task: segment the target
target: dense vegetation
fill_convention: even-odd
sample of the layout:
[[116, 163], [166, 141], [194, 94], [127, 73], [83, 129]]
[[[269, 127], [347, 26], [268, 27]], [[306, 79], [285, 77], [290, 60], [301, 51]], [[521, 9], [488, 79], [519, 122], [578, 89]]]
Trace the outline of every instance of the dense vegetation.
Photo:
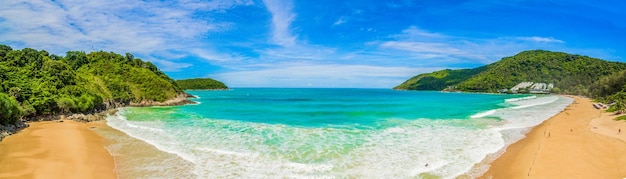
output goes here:
[[191, 89], [228, 89], [228, 87], [223, 83], [219, 81], [209, 78], [193, 78], [195, 79], [176, 80], [176, 82], [181, 88], [186, 90]]
[[[590, 89], [590, 94], [594, 97], [598, 99], [607, 103], [612, 104], [608, 111], [622, 113], [626, 113], [626, 70], [625, 70], [603, 77], [595, 83]], [[621, 117], [621, 119], [626, 120], [626, 117]]]
[[[552, 52], [540, 50], [525, 51], [511, 57], [506, 57], [499, 61], [485, 66], [468, 70], [446, 70], [415, 76], [394, 89], [423, 90], [442, 90], [448, 86], [454, 86], [455, 90], [478, 92], [496, 92], [501, 89], [508, 89], [521, 82], [528, 81], [550, 83], [555, 83], [554, 91], [569, 94], [588, 94], [589, 90], [593, 83], [602, 77], [626, 69], [626, 63], [610, 62], [585, 56], [574, 55], [558, 52]], [[451, 75], [438, 79], [436, 74], [456, 74], [454, 73], [462, 75]], [[420, 76], [428, 76], [433, 78], [423, 78], [419, 79]], [[444, 85], [431, 85], [433, 84], [446, 84]], [[469, 76], [464, 76], [461, 74], [466, 74]]]
[[477, 68], [471, 69], [467, 69], [453, 70], [447, 69], [418, 75], [411, 78], [398, 86], [394, 87], [394, 89], [400, 89], [423, 90], [441, 90], [450, 86], [453, 86], [461, 82], [466, 80], [475, 75], [485, 70], [485, 66]]
[[551, 91], [558, 93], [580, 95], [588, 95], [612, 105], [609, 111], [624, 113], [626, 109], [626, 63], [610, 62], [585, 56], [539, 50], [525, 51], [511, 57], [506, 57], [499, 61], [488, 65], [472, 69], [450, 70], [444, 70], [418, 75], [401, 84], [393, 89], [416, 90], [440, 90], [449, 89], [474, 92], [497, 92], [501, 89], [508, 89], [521, 82], [527, 81], [549, 83], [554, 83], [555, 87]]
[[0, 124], [7, 124], [14, 123], [21, 117], [28, 118], [40, 116], [69, 113], [87, 113], [105, 109], [112, 105], [126, 105], [133, 102], [152, 101], [157, 101], [161, 102], [174, 97], [183, 92], [175, 82], [149, 62], [145, 62], [128, 53], [124, 56], [111, 52], [94, 52], [88, 53], [76, 51], [70, 51], [63, 57], [29, 48], [14, 51], [10, 46], [0, 45], [0, 110], [2, 114], [0, 118]]

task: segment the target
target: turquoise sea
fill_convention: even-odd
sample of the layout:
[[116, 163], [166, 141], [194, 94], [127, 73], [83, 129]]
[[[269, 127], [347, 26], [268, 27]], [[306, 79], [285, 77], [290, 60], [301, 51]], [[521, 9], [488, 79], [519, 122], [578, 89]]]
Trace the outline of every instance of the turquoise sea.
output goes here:
[[169, 107], [124, 108], [116, 115], [108, 117], [106, 124], [175, 157], [124, 157], [132, 154], [120, 149], [132, 144], [121, 142], [107, 146], [113, 155], [133, 159], [116, 160], [117, 168], [127, 173], [149, 173], [148, 178], [382, 178], [409, 178], [432, 177], [451, 178], [463, 175], [473, 177], [481, 174], [487, 167], [488, 162], [497, 157], [504, 147], [522, 138], [529, 128], [538, 124], [561, 111], [574, 100], [568, 98], [550, 95], [509, 95], [390, 90], [386, 89], [262, 89], [234, 89], [223, 91], [187, 91], [196, 97], [198, 104]]

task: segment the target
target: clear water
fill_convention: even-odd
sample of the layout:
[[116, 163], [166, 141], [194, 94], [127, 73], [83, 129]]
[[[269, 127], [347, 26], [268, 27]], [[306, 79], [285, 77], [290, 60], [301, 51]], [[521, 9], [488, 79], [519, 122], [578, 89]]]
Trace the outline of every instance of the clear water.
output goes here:
[[[259, 178], [290, 177], [335, 178], [385, 178], [430, 177], [453, 178], [461, 175], [476, 176], [483, 172], [486, 167], [474, 166], [491, 154], [497, 153], [509, 144], [522, 138], [527, 129], [538, 124], [562, 110], [571, 103], [572, 99], [556, 96], [501, 95], [410, 91], [397, 91], [385, 89], [235, 89], [226, 91], [187, 91], [200, 98], [194, 99], [200, 104], [171, 107], [126, 108], [108, 119], [108, 125], [138, 139], [154, 145], [160, 150], [180, 156], [179, 161], [169, 159], [165, 164], [157, 159], [153, 161], [143, 161], [143, 165], [160, 169], [158, 175], [150, 176], [167, 178], [181, 176], [201, 178], [230, 177]], [[131, 168], [136, 167], [117, 162], [118, 167]], [[171, 166], [193, 166], [176, 169]]]

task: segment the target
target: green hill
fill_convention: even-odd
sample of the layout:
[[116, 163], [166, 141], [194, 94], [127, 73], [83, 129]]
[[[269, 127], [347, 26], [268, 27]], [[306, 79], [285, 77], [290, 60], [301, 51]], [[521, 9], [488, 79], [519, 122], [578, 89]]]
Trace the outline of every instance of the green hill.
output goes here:
[[558, 52], [554, 52], [539, 50], [525, 51], [511, 57], [506, 57], [497, 62], [484, 66], [472, 69], [452, 70], [445, 70], [419, 75], [411, 78], [393, 89], [414, 90], [442, 90], [448, 86], [454, 86], [455, 90], [475, 92], [496, 92], [501, 89], [508, 89], [521, 82], [528, 81], [550, 83], [555, 83], [555, 90], [570, 94], [587, 94], [589, 88], [596, 81], [602, 77], [626, 69], [626, 63], [610, 62], [599, 59], [589, 57]]
[[[0, 45], [0, 104], [7, 104], [4, 108], [0, 109], [4, 115], [6, 107], [10, 114], [1, 116], [0, 124], [16, 123], [18, 117], [30, 118], [38, 116], [45, 116], [72, 113], [89, 113], [99, 111], [113, 107], [135, 104], [143, 105], [158, 104], [181, 96], [185, 93], [175, 82], [151, 63], [143, 61], [128, 53], [124, 56], [110, 52], [94, 52], [88, 53], [76, 51], [68, 51], [65, 57], [50, 54], [44, 50], [39, 51], [31, 48], [25, 48], [21, 50], [13, 50], [10, 46]], [[18, 108], [8, 107], [18, 104]]]
[[186, 90], [190, 89], [194, 90], [205, 89], [228, 89], [228, 87], [223, 83], [219, 81], [209, 78], [194, 78], [192, 79], [176, 80], [176, 82], [181, 88]]
[[472, 69], [468, 69], [452, 70], [448, 69], [437, 71], [430, 73], [421, 74], [413, 77], [401, 84], [393, 88], [395, 89], [406, 90], [443, 90], [449, 86], [453, 86], [485, 70], [485, 66], [477, 68]]

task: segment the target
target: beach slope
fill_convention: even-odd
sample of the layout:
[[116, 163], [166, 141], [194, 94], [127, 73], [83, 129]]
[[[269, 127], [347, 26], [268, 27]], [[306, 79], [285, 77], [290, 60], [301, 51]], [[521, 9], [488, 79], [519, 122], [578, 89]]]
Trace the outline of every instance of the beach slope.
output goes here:
[[[491, 163], [489, 170], [479, 178], [622, 178], [626, 177], [626, 151], [626, 143], [616, 138], [596, 133], [598, 129], [604, 131], [611, 129], [599, 129], [604, 126], [595, 126], [591, 121], [602, 117], [603, 111], [593, 108], [591, 99], [577, 97], [572, 97], [576, 100], [562, 112], [544, 122], [530, 131], [525, 138], [509, 146], [503, 155]], [[615, 130], [611, 132], [616, 136], [626, 135]]]
[[106, 124], [101, 122], [85, 123], [80, 123], [73, 121], [65, 120], [64, 122], [54, 121], [30, 123], [31, 126], [16, 134], [5, 138], [0, 144], [0, 174], [0, 178], [48, 178], [52, 179], [57, 178], [70, 179], [74, 178], [78, 179], [91, 178], [116, 178], [114, 159], [104, 147], [104, 139], [91, 129], [101, 126]]

